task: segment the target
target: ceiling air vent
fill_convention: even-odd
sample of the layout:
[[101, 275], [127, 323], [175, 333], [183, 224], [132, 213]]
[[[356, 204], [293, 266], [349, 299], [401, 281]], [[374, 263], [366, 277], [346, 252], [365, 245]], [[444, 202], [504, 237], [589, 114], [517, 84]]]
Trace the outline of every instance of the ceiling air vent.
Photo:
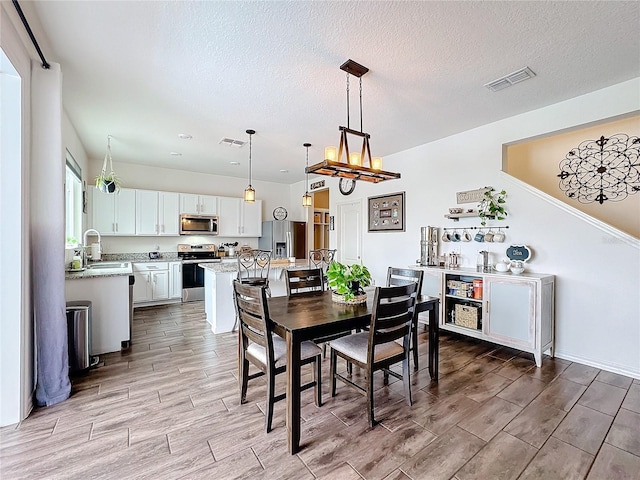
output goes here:
[[235, 147], [239, 148], [245, 145], [247, 142], [245, 141], [228, 138], [225, 137], [220, 140], [219, 144], [226, 145], [226, 146]]
[[531, 78], [535, 76], [535, 74], [529, 67], [525, 67], [510, 74], [483, 85], [492, 91], [495, 92], [511, 86], [515, 84]]

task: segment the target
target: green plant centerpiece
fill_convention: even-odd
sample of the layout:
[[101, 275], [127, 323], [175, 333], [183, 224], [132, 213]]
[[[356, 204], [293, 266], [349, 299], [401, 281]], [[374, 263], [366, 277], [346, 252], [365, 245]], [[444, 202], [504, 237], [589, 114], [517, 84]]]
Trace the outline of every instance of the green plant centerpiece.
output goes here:
[[329, 266], [326, 273], [329, 287], [332, 289], [333, 293], [332, 297], [335, 302], [340, 303], [361, 303], [366, 301], [366, 294], [362, 288], [371, 285], [371, 276], [366, 266], [358, 264], [347, 265], [334, 261]]
[[481, 225], [485, 226], [488, 218], [494, 218], [498, 220], [504, 220], [508, 214], [505, 209], [506, 199], [506, 191], [502, 189], [499, 193], [492, 187], [486, 187], [487, 190], [485, 191], [482, 199], [478, 205], [478, 213], [481, 220]]

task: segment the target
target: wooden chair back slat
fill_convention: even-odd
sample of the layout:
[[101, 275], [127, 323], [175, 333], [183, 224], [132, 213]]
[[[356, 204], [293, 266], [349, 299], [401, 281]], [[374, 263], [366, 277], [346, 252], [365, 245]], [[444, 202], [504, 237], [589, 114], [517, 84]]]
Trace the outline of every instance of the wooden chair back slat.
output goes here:
[[322, 276], [322, 271], [318, 267], [313, 269], [286, 270], [286, 282], [287, 294], [288, 296], [305, 293], [313, 291], [322, 291], [324, 283]]
[[402, 338], [406, 356], [408, 355], [411, 327], [417, 294], [418, 282], [412, 282], [406, 285], [387, 287], [377, 287], [374, 296], [372, 317], [371, 321], [368, 353], [369, 357], [368, 361], [373, 362], [376, 346]]
[[273, 348], [266, 296], [265, 287], [245, 285], [235, 279], [234, 284], [235, 299], [238, 315], [240, 322], [240, 329], [243, 342], [249, 340], [265, 347], [267, 351], [267, 359], [273, 357]]
[[422, 288], [424, 273], [422, 270], [417, 270], [402, 268], [389, 267], [387, 274], [387, 286], [399, 286], [406, 285], [411, 282], [416, 282], [418, 286], [417, 292], [419, 296]]

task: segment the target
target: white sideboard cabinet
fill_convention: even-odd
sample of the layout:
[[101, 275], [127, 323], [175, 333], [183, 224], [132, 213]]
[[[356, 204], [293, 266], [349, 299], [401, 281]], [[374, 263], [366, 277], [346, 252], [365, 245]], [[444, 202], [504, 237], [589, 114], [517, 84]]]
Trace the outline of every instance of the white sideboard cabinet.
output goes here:
[[534, 354], [537, 367], [541, 367], [543, 353], [547, 351], [553, 356], [554, 340], [554, 297], [555, 275], [526, 273], [521, 275], [494, 272], [490, 273], [481, 273], [471, 269], [451, 269], [411, 266], [425, 271], [422, 292], [426, 295], [438, 296], [441, 301], [439, 325], [441, 329], [451, 331]]

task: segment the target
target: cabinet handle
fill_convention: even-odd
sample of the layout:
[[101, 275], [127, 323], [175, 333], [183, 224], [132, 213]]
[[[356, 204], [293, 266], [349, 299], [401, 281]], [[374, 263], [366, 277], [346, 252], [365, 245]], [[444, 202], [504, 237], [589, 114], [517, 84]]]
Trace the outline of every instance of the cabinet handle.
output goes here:
[[115, 231], [118, 232], [118, 224], [116, 221], [115, 226]]
[[489, 302], [487, 299], [486, 304], [486, 312], [488, 315], [489, 311]]

